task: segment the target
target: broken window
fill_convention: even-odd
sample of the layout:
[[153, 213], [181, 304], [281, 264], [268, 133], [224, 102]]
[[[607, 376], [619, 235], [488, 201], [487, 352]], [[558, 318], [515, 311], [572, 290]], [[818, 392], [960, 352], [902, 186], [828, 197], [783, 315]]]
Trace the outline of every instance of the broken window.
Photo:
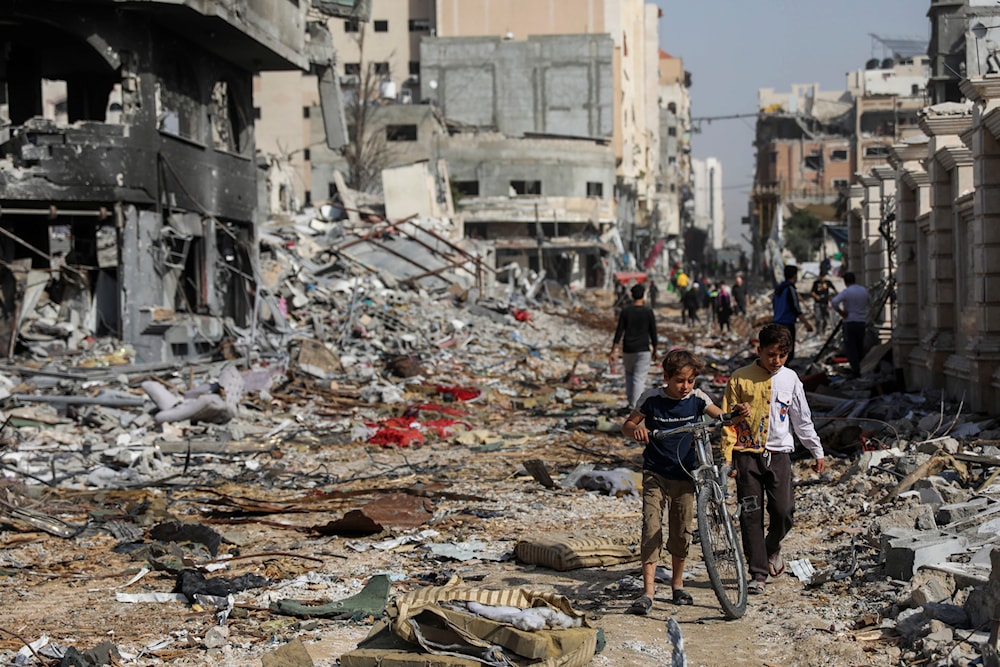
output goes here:
[[465, 196], [478, 196], [480, 193], [480, 185], [478, 180], [470, 180], [468, 181], [453, 181], [454, 190], [460, 195]]
[[830, 152], [830, 162], [840, 162], [847, 161], [848, 157], [848, 151], [845, 149], [837, 149]]
[[846, 179], [832, 179], [832, 188], [840, 190], [846, 189], [849, 185], [849, 181]]
[[516, 195], [541, 195], [542, 193], [541, 181], [537, 180], [512, 180], [510, 183], [511, 194]]
[[0, 88], [3, 92], [1, 116], [14, 125], [22, 125], [31, 118], [43, 117], [61, 126], [83, 120], [106, 122], [111, 103], [117, 101], [121, 111], [120, 88], [116, 100], [110, 100], [116, 82], [120, 84], [121, 74], [109, 65], [107, 60], [95, 51], [94, 46], [74, 35], [60, 32], [55, 26], [47, 23], [43, 25], [19, 18], [18, 12], [9, 12], [4, 27], [3, 47], [0, 51]]
[[673, 126], [672, 126], [668, 128], [668, 136], [675, 137], [677, 134], [677, 128]]
[[360, 25], [359, 21], [355, 20], [348, 20], [344, 22], [344, 31], [347, 33], [357, 33], [360, 29]]
[[234, 91], [227, 81], [217, 81], [213, 87], [211, 106], [211, 121], [213, 144], [216, 149], [233, 153], [241, 153], [246, 141], [245, 135], [247, 126], [243, 109], [234, 95]]
[[804, 158], [804, 168], [819, 171], [823, 170], [823, 158], [822, 154], [818, 152], [814, 152]]
[[391, 142], [412, 141], [417, 141], [418, 135], [417, 125], [413, 124], [402, 124], [398, 125], [386, 125], [386, 140]]
[[349, 62], [344, 64], [344, 71], [345, 75], [353, 75], [355, 76], [360, 75], [361, 70], [361, 66], [359, 62]]
[[380, 75], [388, 75], [390, 72], [389, 62], [374, 62], [373, 65], [374, 73]]
[[161, 77], [156, 84], [156, 95], [158, 127], [161, 132], [181, 137], [201, 143], [204, 141], [203, 124], [203, 105], [198, 86], [199, 79], [196, 72], [181, 58], [169, 59], [163, 68]]
[[889, 154], [889, 147], [884, 145], [878, 145], [876, 146], [868, 146], [865, 150], [865, 157], [868, 158], [887, 157]]
[[388, 32], [388, 25], [389, 25], [387, 20], [377, 20], [373, 22], [373, 27], [375, 32]]
[[599, 182], [587, 182], [586, 187], [586, 193], [588, 197], [603, 197], [603, 183]]
[[430, 23], [429, 19], [409, 19], [409, 32], [430, 32]]

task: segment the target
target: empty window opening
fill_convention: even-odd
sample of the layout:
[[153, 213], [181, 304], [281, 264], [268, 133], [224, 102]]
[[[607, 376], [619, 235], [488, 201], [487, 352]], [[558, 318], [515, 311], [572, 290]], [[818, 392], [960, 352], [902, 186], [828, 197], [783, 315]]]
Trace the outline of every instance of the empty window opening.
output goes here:
[[373, 22], [373, 27], [375, 32], [388, 32], [389, 28], [389, 24], [387, 20], [377, 20]]
[[213, 146], [218, 150], [234, 153], [240, 153], [245, 145], [247, 128], [249, 124], [246, 118], [244, 109], [234, 93], [235, 89], [226, 81], [217, 81], [213, 87], [210, 109]]
[[386, 137], [387, 141], [393, 141], [397, 142], [406, 141], [417, 141], [418, 135], [417, 125], [413, 124], [402, 124], [398, 125], [386, 125]]
[[542, 184], [540, 180], [514, 180], [510, 182], [510, 189], [513, 195], [542, 195]]
[[603, 197], [603, 182], [587, 182], [586, 187], [586, 193], [588, 197]]
[[454, 190], [460, 195], [465, 196], [478, 196], [480, 193], [480, 185], [478, 180], [469, 180], [465, 181], [453, 181]]

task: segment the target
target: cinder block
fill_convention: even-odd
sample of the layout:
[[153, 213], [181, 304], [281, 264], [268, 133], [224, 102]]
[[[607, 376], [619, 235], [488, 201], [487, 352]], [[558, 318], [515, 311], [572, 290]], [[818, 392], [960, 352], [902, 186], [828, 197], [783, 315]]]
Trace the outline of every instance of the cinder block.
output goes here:
[[927, 533], [887, 538], [887, 545], [882, 554], [886, 575], [896, 579], [909, 580], [917, 570], [924, 565], [945, 562], [949, 556], [965, 550], [966, 542], [964, 538], [938, 533]]

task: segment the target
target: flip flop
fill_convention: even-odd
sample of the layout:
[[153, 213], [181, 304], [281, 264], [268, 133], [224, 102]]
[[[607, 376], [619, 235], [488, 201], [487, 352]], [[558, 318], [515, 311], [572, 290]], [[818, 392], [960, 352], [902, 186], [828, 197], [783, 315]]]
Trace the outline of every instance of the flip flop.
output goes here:
[[756, 578], [748, 584], [748, 593], [753, 594], [763, 594], [765, 590], [766, 586], [766, 578], [761, 577]]
[[780, 552], [777, 552], [768, 557], [769, 570], [772, 577], [777, 577], [784, 573], [786, 566], [785, 562]]
[[636, 615], [646, 615], [651, 610], [653, 602], [649, 596], [643, 595], [632, 602], [626, 613]]
[[693, 605], [693, 598], [688, 592], [683, 589], [676, 589], [673, 591], [672, 602], [677, 605]]

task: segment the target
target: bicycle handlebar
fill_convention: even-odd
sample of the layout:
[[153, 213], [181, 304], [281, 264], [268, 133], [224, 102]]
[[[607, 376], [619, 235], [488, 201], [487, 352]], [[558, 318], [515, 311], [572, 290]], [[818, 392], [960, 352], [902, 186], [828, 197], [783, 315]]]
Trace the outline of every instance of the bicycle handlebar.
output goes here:
[[671, 435], [685, 433], [693, 433], [722, 425], [723, 426], [732, 424], [732, 420], [736, 415], [735, 411], [721, 414], [715, 418], [705, 421], [701, 421], [671, 429], [657, 429], [650, 432], [650, 438], [660, 438]]

